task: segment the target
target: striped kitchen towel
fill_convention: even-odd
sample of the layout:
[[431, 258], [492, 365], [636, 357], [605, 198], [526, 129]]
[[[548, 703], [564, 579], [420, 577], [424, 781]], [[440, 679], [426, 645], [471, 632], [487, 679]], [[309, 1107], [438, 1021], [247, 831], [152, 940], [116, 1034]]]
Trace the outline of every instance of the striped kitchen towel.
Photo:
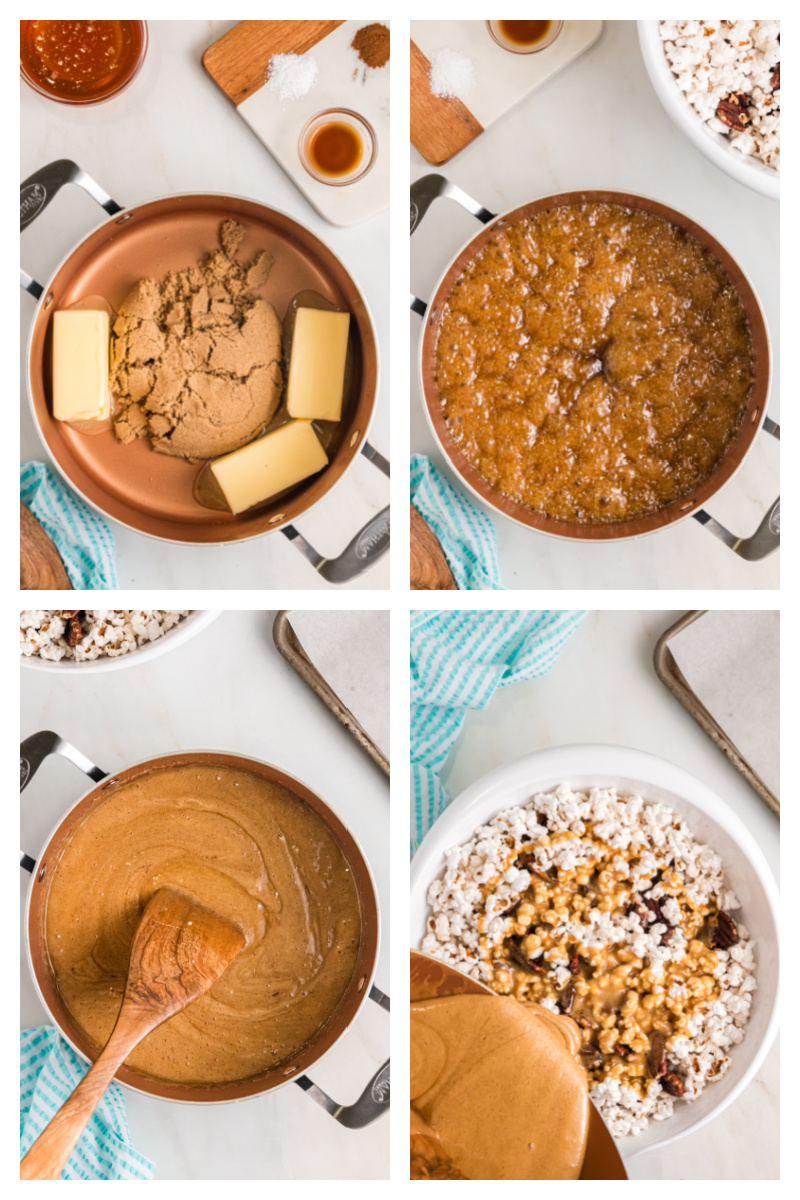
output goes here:
[[[24, 1155], [88, 1070], [88, 1065], [80, 1059], [53, 1027], [45, 1026], [21, 1031], [20, 1094], [20, 1157]], [[67, 1180], [151, 1180], [154, 1176], [154, 1164], [133, 1149], [127, 1118], [124, 1095], [119, 1084], [112, 1082], [96, 1108], [60, 1176]]]
[[41, 524], [56, 546], [74, 589], [115, 589], [117, 585], [115, 550], [111, 531], [103, 519], [64, 485], [48, 467], [36, 461], [20, 465], [20, 498]]
[[459, 590], [503, 590], [500, 580], [495, 531], [489, 518], [472, 504], [461, 492], [454, 489], [428, 458], [422, 455], [413, 455], [411, 459], [411, 500], [438, 539]]
[[411, 615], [411, 751], [413, 815], [412, 853], [450, 800], [438, 776], [470, 709], [485, 709], [498, 687], [543, 676], [551, 667], [585, 614], [579, 611], [535, 611], [481, 612], [414, 611]]

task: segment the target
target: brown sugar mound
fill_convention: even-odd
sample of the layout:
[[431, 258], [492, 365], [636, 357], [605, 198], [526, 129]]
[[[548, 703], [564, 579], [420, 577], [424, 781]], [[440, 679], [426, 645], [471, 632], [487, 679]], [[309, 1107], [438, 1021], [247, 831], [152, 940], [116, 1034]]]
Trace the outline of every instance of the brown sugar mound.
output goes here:
[[251, 441], [271, 419], [279, 404], [283, 382], [281, 363], [282, 324], [272, 305], [250, 292], [267, 281], [273, 258], [263, 249], [247, 264], [236, 258], [245, 230], [236, 221], [226, 220], [220, 228], [221, 249], [212, 250], [197, 267], [171, 273], [161, 280], [139, 279], [122, 303], [112, 330], [110, 387], [115, 399], [114, 432], [123, 444], [147, 436], [156, 452], [196, 461], [223, 455]]

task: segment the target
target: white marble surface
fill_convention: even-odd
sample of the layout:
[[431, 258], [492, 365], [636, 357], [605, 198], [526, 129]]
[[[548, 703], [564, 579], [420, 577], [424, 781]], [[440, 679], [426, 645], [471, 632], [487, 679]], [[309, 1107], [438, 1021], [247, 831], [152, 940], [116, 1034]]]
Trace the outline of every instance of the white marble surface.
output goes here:
[[[384, 923], [375, 984], [389, 992], [389, 794], [387, 779], [279, 655], [272, 642], [273, 612], [226, 612], [192, 641], [153, 661], [108, 674], [54, 679], [49, 674], [21, 671], [21, 736], [42, 729], [54, 729], [108, 771], [139, 759], [184, 749], [226, 749], [276, 763], [305, 782], [331, 805], [357, 837], [375, 875]], [[156, 1162], [156, 1179], [371, 1179], [388, 1177], [389, 1120], [386, 1116], [361, 1131], [346, 1130], [292, 1084], [269, 1096], [208, 1108], [164, 1102], [125, 1090], [134, 1146]], [[352, 1103], [389, 1053], [389, 1016], [369, 1001], [354, 1025], [326, 1059], [309, 1073], [316, 1083], [342, 1103]], [[68, 761], [56, 756], [45, 762], [22, 796], [22, 846], [35, 858], [58, 819], [88, 789], [85, 777]], [[26, 1028], [47, 1020], [34, 988], [21, 941], [21, 1025]], [[29, 876], [21, 871], [21, 897], [24, 904]]]
[[[777, 877], [779, 866], [779, 824], [777, 819], [656, 676], [651, 660], [657, 639], [682, 613], [661, 611], [590, 612], [547, 677], [499, 690], [484, 712], [470, 712], [442, 777], [452, 797], [495, 767], [541, 747], [592, 741], [626, 745], [675, 761], [715, 790], [747, 824]], [[665, 1148], [643, 1154], [628, 1164], [631, 1179], [779, 1179], [779, 1053], [777, 1043], [769, 1052], [754, 1080], [733, 1104], [704, 1128]]]
[[[710, 164], [673, 125], [652, 89], [639, 51], [635, 21], [610, 21], [589, 53], [555, 77], [439, 170], [493, 212], [503, 212], [537, 196], [578, 188], [609, 188], [652, 196], [690, 215], [719, 238], [748, 273], [761, 300], [772, 339], [775, 367], [768, 415], [779, 420], [777, 371], [779, 298], [778, 205], [741, 186]], [[568, 588], [778, 588], [779, 554], [759, 563], [745, 563], [693, 520], [631, 543], [577, 545], [521, 528], [495, 514], [491, 516], [498, 535], [502, 583], [508, 588], [545, 587]], [[711, 514], [740, 536], [751, 534], [779, 492], [779, 444], [763, 432], [740, 474], [707, 505]], [[411, 291], [426, 301], [453, 255], [480, 228], [473, 218], [451, 201], [436, 201], [411, 241]], [[411, 313], [411, 448], [444, 465], [423, 413], [418, 378], [419, 317]], [[436, 171], [411, 147], [411, 179]]]
[[[201, 53], [236, 22], [228, 21], [149, 21], [150, 44], [145, 64], [130, 89], [103, 105], [73, 108], [44, 99], [21, 82], [21, 180], [48, 162], [65, 157], [76, 161], [119, 203], [126, 207], [166, 194], [200, 189], [248, 196], [292, 215], [329, 244], [351, 273], [371, 307], [380, 346], [382, 379], [370, 442], [389, 458], [388, 383], [388, 211], [350, 229], [335, 228], [318, 215], [202, 68]], [[184, 547], [156, 541], [113, 524], [120, 587], [218, 587], [222, 578], [232, 588], [331, 588], [281, 534], [273, 534], [236, 547]], [[335, 557], [368, 519], [388, 503], [388, 481], [362, 457], [325, 501], [297, 524], [300, 530], [325, 557]], [[60, 260], [105, 216], [79, 188], [67, 187], [22, 238], [21, 266], [41, 283], [45, 283]], [[49, 460], [31, 417], [25, 386], [25, 355], [29, 325], [36, 307], [32, 296], [21, 294], [21, 459]], [[354, 588], [387, 588], [390, 582], [387, 556], [348, 586]]]

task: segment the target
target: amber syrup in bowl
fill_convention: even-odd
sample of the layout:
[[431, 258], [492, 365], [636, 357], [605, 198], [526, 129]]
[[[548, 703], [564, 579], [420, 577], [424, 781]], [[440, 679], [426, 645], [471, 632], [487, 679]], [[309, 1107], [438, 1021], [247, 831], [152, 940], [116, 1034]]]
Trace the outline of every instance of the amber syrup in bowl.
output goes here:
[[144, 61], [148, 39], [146, 22], [111, 20], [62, 21], [51, 20], [21, 20], [20, 25], [20, 68], [22, 78], [40, 94], [66, 104], [94, 104], [115, 96], [132, 81]]
[[563, 26], [563, 21], [542, 20], [538, 21], [506, 20], [486, 21], [489, 33], [495, 42], [503, 48], [513, 53], [522, 54], [536, 53], [548, 47], [556, 40]]
[[320, 182], [334, 187], [353, 183], [362, 178], [371, 169], [377, 153], [377, 140], [371, 125], [357, 113], [344, 109], [330, 109], [318, 114], [308, 122], [301, 133], [298, 148], [301, 161], [307, 172]]

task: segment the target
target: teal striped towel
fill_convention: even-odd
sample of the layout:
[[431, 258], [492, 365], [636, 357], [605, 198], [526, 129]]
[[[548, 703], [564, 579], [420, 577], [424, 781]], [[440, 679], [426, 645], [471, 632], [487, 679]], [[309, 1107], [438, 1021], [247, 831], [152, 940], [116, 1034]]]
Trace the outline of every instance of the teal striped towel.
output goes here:
[[[21, 1031], [20, 1094], [20, 1158], [24, 1155], [88, 1070], [88, 1065], [78, 1057], [53, 1027], [45, 1026]], [[60, 1176], [64, 1180], [151, 1180], [154, 1176], [154, 1165], [132, 1148], [123, 1091], [117, 1083], [112, 1082], [94, 1112]]]
[[486, 708], [498, 687], [543, 676], [552, 666], [585, 614], [577, 611], [545, 611], [447, 612], [416, 611], [411, 614], [411, 753], [413, 809], [412, 850], [416, 848], [450, 800], [439, 776], [469, 710]]
[[413, 455], [411, 459], [411, 500], [439, 541], [458, 588], [462, 590], [503, 590], [500, 580], [495, 531], [489, 518], [472, 504], [461, 492], [454, 489], [426, 456]]
[[20, 497], [43, 527], [57, 548], [71, 583], [75, 589], [115, 589], [117, 585], [115, 550], [111, 531], [105, 521], [61, 482], [48, 467], [41, 463], [29, 462], [20, 466]]

